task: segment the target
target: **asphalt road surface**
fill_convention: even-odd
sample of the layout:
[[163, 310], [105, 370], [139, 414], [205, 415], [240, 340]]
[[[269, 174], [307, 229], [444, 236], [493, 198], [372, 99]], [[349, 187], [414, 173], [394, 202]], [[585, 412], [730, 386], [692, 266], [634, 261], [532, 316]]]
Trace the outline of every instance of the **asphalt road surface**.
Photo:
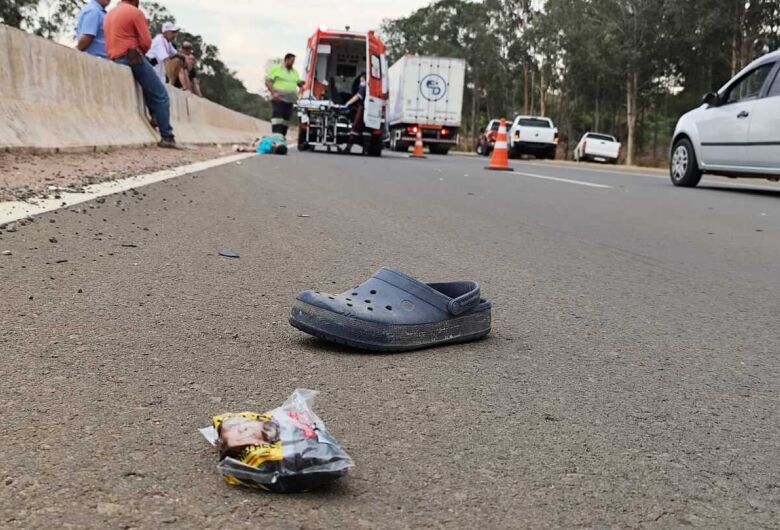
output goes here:
[[[662, 174], [595, 167], [514, 161], [515, 174], [483, 171], [484, 158], [449, 156], [417, 161], [395, 156], [378, 159], [292, 152], [288, 157], [258, 157], [43, 216], [14, 232], [0, 235], [0, 282], [0, 421], [0, 527], [193, 528], [437, 528], [778, 528], [780, 521], [780, 188], [758, 182], [707, 179], [698, 190], [675, 189]], [[364, 355], [310, 339], [286, 323], [295, 294], [306, 287], [340, 292], [364, 280], [383, 264], [428, 280], [477, 279], [494, 304], [494, 332], [484, 341], [405, 354]], [[226, 486], [216, 470], [217, 456], [197, 431], [216, 413], [276, 408], [298, 386], [322, 391], [314, 407], [357, 462], [353, 473], [327, 491], [287, 497]], [[223, 247], [239, 252], [240, 260], [218, 257]]]

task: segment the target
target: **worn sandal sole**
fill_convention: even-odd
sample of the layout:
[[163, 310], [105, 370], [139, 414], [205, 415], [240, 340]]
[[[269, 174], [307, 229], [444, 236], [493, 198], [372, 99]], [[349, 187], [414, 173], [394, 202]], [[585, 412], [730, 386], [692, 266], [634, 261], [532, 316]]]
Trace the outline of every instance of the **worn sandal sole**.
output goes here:
[[292, 326], [306, 333], [325, 340], [359, 349], [382, 352], [395, 352], [408, 351], [441, 345], [473, 341], [483, 338], [491, 332], [491, 312], [489, 303], [484, 311], [477, 310], [455, 318], [429, 324], [401, 325], [394, 325], [369, 322], [333, 312], [298, 300], [292, 309], [289, 321]]

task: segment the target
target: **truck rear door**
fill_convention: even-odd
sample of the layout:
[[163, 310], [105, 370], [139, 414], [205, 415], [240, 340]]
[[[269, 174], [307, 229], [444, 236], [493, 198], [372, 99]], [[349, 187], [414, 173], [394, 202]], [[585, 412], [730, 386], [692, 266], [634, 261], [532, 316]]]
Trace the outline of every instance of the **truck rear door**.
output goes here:
[[465, 69], [464, 62], [458, 59], [427, 57], [415, 58], [418, 65], [417, 77], [418, 81], [417, 96], [419, 103], [418, 107], [423, 109], [418, 122], [425, 124], [444, 125], [452, 127], [460, 127]]
[[385, 46], [373, 32], [369, 32], [367, 38], [367, 63], [366, 67], [368, 88], [365, 102], [364, 123], [369, 128], [377, 130], [382, 128], [385, 98], [388, 92], [388, 79], [387, 64], [385, 56]]

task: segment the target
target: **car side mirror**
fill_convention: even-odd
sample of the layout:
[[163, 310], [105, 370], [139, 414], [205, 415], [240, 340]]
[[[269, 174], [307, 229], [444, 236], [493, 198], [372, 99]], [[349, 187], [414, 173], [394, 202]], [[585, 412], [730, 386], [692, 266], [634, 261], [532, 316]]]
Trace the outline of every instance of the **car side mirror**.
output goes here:
[[718, 94], [714, 92], [712, 92], [705, 95], [702, 99], [702, 104], [704, 104], [712, 107], [716, 107], [720, 105], [720, 98]]

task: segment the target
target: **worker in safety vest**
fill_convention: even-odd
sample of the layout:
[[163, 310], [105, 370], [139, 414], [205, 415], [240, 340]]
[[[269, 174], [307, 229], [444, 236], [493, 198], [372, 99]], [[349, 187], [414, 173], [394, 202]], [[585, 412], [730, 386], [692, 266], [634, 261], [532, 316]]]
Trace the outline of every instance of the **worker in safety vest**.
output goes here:
[[293, 111], [293, 107], [297, 99], [299, 87], [305, 83], [300, 80], [298, 72], [293, 67], [295, 60], [295, 55], [288, 53], [284, 58], [283, 63], [274, 63], [267, 71], [265, 83], [271, 95], [272, 111], [272, 132], [286, 136]]

